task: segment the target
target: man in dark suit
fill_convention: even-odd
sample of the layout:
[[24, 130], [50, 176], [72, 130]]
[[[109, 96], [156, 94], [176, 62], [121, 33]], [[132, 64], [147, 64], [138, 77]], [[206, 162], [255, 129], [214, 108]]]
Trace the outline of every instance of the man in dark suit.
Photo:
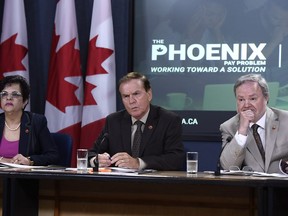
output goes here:
[[[141, 74], [136, 72], [131, 72], [119, 80], [119, 90], [125, 110], [113, 113], [107, 116], [104, 128], [101, 134], [96, 142], [94, 147], [90, 152], [89, 162], [93, 168], [96, 156], [98, 153], [98, 161], [100, 167], [116, 166], [141, 170], [141, 169], [172, 170], [181, 170], [185, 161], [185, 154], [182, 142], [182, 135], [181, 118], [174, 113], [157, 106], [151, 105], [152, 95], [152, 91], [149, 80]], [[137, 144], [134, 138], [138, 137], [137, 127], [136, 123], [141, 120], [140, 127], [141, 140], [139, 150], [135, 152], [132, 146]]]
[[[287, 111], [267, 107], [269, 99], [269, 93], [268, 86], [265, 80], [261, 75], [255, 74], [249, 74], [240, 77], [234, 85], [234, 92], [236, 97], [238, 114], [220, 125], [220, 130], [222, 133], [223, 151], [221, 157], [221, 165], [224, 169], [228, 169], [232, 166], [236, 166], [240, 168], [247, 166], [251, 167], [255, 171], [271, 173], [279, 173], [282, 171], [287, 172], [285, 168], [286, 164], [286, 160], [283, 160], [283, 167], [281, 168], [280, 163], [281, 159], [287, 159], [288, 155], [288, 135], [287, 131], [288, 115]], [[256, 127], [253, 135], [254, 123]]]

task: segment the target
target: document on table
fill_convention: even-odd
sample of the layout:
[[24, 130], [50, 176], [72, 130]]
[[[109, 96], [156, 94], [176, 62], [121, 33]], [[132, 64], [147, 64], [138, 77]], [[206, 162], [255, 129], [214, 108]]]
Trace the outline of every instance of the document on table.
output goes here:
[[126, 168], [114, 167], [108, 167], [104, 168], [99, 168], [99, 172], [97, 173], [103, 174], [120, 175], [133, 175], [144, 174], [149, 173], [156, 172], [156, 170], [150, 169], [146, 169], [142, 170]]
[[[148, 169], [141, 170], [135, 169], [124, 168], [116, 167], [100, 167], [97, 173], [99, 174], [116, 175], [133, 175], [144, 174], [154, 172], [156, 172], [156, 170]], [[77, 168], [66, 168], [65, 171], [70, 171], [77, 172]], [[87, 168], [87, 173], [93, 173], [93, 168]]]
[[117, 167], [109, 167], [109, 170], [110, 168], [112, 172], [116, 172], [129, 173], [136, 173], [139, 171], [136, 169], [123, 168]]
[[[64, 169], [66, 170], [64, 171], [70, 171], [77, 172], [77, 168], [73, 168], [69, 167]], [[93, 170], [93, 168], [87, 168], [87, 172], [92, 172]]]
[[[104, 168], [99, 168], [99, 171], [96, 173], [100, 174], [117, 175], [138, 175], [137, 171], [132, 169], [119, 168], [115, 167], [102, 167]], [[65, 171], [68, 171], [77, 172], [77, 168], [66, 168]], [[87, 168], [87, 172], [78, 172], [81, 173], [93, 173], [93, 168]]]
[[110, 168], [112, 172], [128, 173], [133, 173], [142, 174], [147, 173], [156, 172], [156, 170], [150, 169], [145, 169], [141, 170], [135, 169], [124, 168], [116, 167], [108, 167]]
[[30, 169], [45, 168], [45, 166], [33, 166], [18, 164], [10, 163], [0, 162], [1, 167], [6, 167], [6, 168], [8, 167], [13, 168], [17, 168]]
[[245, 171], [239, 170], [235, 171], [231, 170], [232, 171], [228, 170], [221, 170], [221, 174], [226, 175], [240, 175], [247, 176], [264, 177], [276, 177], [287, 178], [288, 176], [288, 175], [277, 173], [268, 173], [253, 171]]

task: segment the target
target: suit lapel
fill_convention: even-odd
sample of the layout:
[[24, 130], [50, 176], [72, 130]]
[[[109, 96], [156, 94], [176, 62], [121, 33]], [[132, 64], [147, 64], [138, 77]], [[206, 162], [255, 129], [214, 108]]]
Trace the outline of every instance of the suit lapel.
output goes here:
[[252, 130], [253, 129], [249, 128], [247, 140], [248, 145], [247, 146], [248, 151], [249, 151], [254, 158], [255, 160], [263, 170], [263, 172], [265, 168], [264, 166], [264, 162], [261, 155], [255, 140], [253, 135]]
[[[27, 151], [34, 148], [30, 145], [32, 145], [31, 140], [29, 140], [29, 135], [33, 133], [32, 130], [31, 119], [28, 120], [29, 117], [28, 116], [29, 115], [27, 112], [27, 115], [23, 112], [21, 120], [20, 135], [19, 145], [20, 143], [22, 144], [20, 145], [19, 146], [19, 153], [20, 153], [26, 156], [27, 155], [29, 155], [29, 152]], [[28, 126], [26, 124], [28, 122], [30, 122], [29, 129]]]
[[249, 128], [248, 135], [249, 133], [247, 142], [250, 143], [246, 146], [248, 150], [255, 159], [261, 168], [266, 172], [268, 171], [269, 166], [274, 147], [275, 142], [277, 137], [278, 125], [279, 125], [278, 116], [269, 108], [267, 108], [266, 115], [265, 126], [266, 124], [265, 133], [265, 144], [266, 142], [265, 149], [265, 156], [266, 160], [265, 167], [260, 153], [254, 138], [253, 137], [252, 130], [250, 129]]
[[278, 117], [272, 110], [268, 108], [267, 111], [266, 123], [265, 134], [266, 143], [265, 148], [265, 153], [266, 161], [267, 161], [265, 165], [265, 171], [267, 171], [269, 166], [274, 148], [277, 136], [278, 129], [279, 123]]
[[141, 142], [139, 155], [141, 156], [143, 154], [144, 150], [150, 139], [155, 129], [158, 122], [158, 117], [157, 110], [152, 104], [150, 107], [150, 111], [147, 119], [143, 133], [142, 140]]
[[[246, 147], [247, 151], [250, 152], [251, 156], [254, 157], [255, 160], [264, 172], [265, 166], [264, 168], [264, 163], [261, 155], [259, 151], [255, 140], [253, 135], [252, 130], [253, 129], [249, 128], [247, 136], [247, 139], [246, 143], [248, 143]], [[235, 134], [239, 126], [240, 122], [239, 121], [239, 117], [238, 120], [237, 125], [235, 125]]]
[[131, 137], [131, 133], [132, 127], [131, 129], [132, 124], [131, 117], [128, 113], [123, 114], [125, 115], [121, 122], [121, 125], [122, 143], [124, 151], [130, 154], [130, 155], [132, 154], [131, 149], [131, 143], [132, 145]]

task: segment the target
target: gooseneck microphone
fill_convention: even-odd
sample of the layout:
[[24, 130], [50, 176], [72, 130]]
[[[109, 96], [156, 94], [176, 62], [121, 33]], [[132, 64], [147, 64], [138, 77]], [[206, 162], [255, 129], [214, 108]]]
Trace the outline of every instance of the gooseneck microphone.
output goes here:
[[100, 147], [105, 140], [108, 139], [109, 134], [108, 133], [104, 133], [104, 135], [102, 137], [100, 144], [97, 146]]
[[109, 134], [108, 133], [104, 133], [100, 142], [96, 142], [95, 147], [96, 151], [96, 155], [94, 160], [93, 162], [94, 164], [93, 171], [98, 172], [99, 170], [99, 165], [98, 156], [100, 147], [105, 140], [108, 139]]
[[229, 135], [226, 139], [226, 142], [223, 147], [222, 147], [218, 158], [216, 170], [214, 174], [216, 176], [220, 176], [221, 174], [221, 167], [220, 160], [222, 153], [226, 146], [232, 139], [231, 135], [230, 137]]

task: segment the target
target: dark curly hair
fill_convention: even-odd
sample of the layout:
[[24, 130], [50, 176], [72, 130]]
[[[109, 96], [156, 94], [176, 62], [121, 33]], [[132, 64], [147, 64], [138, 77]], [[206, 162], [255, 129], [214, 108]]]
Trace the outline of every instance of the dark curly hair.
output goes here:
[[12, 76], [7, 76], [3, 78], [0, 82], [0, 92], [2, 92], [5, 87], [14, 84], [18, 84], [20, 85], [20, 89], [23, 99], [24, 103], [25, 101], [29, 101], [30, 89], [30, 87], [27, 81], [23, 76], [17, 75], [10, 75]]

